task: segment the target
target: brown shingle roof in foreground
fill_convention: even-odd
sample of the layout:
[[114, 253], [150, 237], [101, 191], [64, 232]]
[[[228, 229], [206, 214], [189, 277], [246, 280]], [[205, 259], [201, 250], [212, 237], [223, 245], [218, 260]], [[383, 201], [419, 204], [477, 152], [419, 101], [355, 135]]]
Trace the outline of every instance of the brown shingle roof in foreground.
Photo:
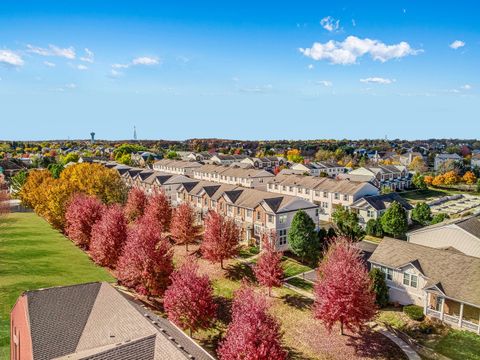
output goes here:
[[142, 360], [173, 359], [195, 359], [204, 360], [213, 358], [168, 320], [158, 317], [133, 300], [129, 295], [120, 292], [107, 283], [89, 283], [24, 292], [28, 306], [28, 314], [34, 359], [93, 359], [104, 360], [117, 359], [121, 360], [134, 359]]
[[446, 296], [478, 306], [480, 306], [480, 258], [473, 257], [443, 249], [437, 249], [415, 244], [401, 240], [389, 238], [384, 238], [377, 247], [368, 261], [394, 268], [399, 268], [410, 263], [414, 264], [427, 278], [427, 286], [440, 285]]

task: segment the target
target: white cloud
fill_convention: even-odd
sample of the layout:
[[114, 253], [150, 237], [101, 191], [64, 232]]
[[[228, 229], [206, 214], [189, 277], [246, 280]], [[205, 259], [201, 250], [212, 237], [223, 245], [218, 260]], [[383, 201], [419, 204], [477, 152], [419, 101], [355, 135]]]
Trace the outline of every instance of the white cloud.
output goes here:
[[140, 57], [133, 59], [131, 63], [133, 65], [145, 65], [149, 66], [151, 65], [155, 65], [159, 64], [159, 60], [157, 58], [147, 57]]
[[316, 84], [325, 86], [326, 87], [330, 87], [334, 84], [330, 81], [326, 80], [318, 80], [320, 81], [316, 81]]
[[117, 64], [112, 64], [112, 68], [114, 69], [118, 69], [127, 68], [129, 67], [129, 64], [123, 64], [115, 63]]
[[56, 64], [51, 62], [46, 61], [42, 62], [48, 67], [52, 67], [50, 68], [56, 67]]
[[84, 49], [86, 55], [82, 57], [80, 57], [80, 60], [85, 62], [92, 63], [94, 62], [94, 53], [90, 50], [87, 48]]
[[314, 69], [314, 65], [312, 64], [310, 64], [306, 67], [310, 70]]
[[0, 50], [0, 64], [3, 65], [8, 66], [19, 67], [24, 65], [24, 61], [20, 55], [13, 51], [6, 49], [2, 50], [1, 48]]
[[464, 42], [460, 40], [456, 40], [452, 42], [449, 46], [451, 48], [456, 50], [457, 49], [465, 46], [465, 42]]
[[113, 68], [110, 71], [109, 77], [115, 78], [119, 78], [119, 77], [123, 76], [123, 73]]
[[357, 63], [357, 59], [367, 54], [369, 54], [373, 60], [379, 61], [383, 63], [389, 60], [401, 58], [410, 55], [416, 55], [424, 51], [412, 49], [408, 43], [403, 41], [397, 44], [388, 45], [378, 40], [366, 39], [361, 39], [355, 36], [348, 36], [344, 41], [340, 42], [331, 40], [324, 44], [315, 42], [311, 48], [300, 48], [299, 51], [306, 56], [318, 61], [321, 60], [326, 60], [333, 64], [340, 64], [345, 65]]
[[238, 89], [242, 92], [253, 93], [265, 93], [271, 91], [273, 88], [274, 87], [270, 84], [266, 84], [268, 85], [256, 86], [248, 88], [242, 88]]
[[370, 77], [368, 78], [360, 79], [360, 82], [365, 83], [384, 84], [390, 84], [396, 81], [394, 80], [396, 79], [392, 79], [377, 77]]
[[72, 89], [78, 88], [76, 87], [78, 86], [74, 83], [69, 83], [65, 85], [65, 88]]
[[54, 56], [63, 57], [69, 59], [75, 59], [76, 55], [75, 50], [73, 47], [65, 48], [61, 48], [55, 45], [49, 45], [49, 47], [48, 48], [44, 48], [38, 47], [28, 44], [27, 47], [29, 52], [37, 54], [43, 56]]
[[80, 64], [76, 66], [77, 69], [82, 71], [87, 70], [88, 70], [88, 67], [82, 64]]
[[464, 90], [471, 90], [472, 88], [473, 87], [469, 84], [466, 84], [460, 87]]
[[320, 23], [323, 28], [330, 32], [337, 31], [340, 27], [340, 21], [338, 20], [336, 20], [330, 16], [328, 16], [321, 19]]

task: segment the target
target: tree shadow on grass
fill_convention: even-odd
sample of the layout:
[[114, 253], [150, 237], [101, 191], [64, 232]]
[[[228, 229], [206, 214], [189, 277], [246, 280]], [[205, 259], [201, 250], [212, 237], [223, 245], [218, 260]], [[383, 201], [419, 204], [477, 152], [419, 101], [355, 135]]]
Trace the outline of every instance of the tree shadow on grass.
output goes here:
[[228, 299], [224, 297], [219, 296], [215, 296], [214, 299], [215, 304], [216, 302], [217, 308], [217, 317], [218, 321], [226, 325], [228, 325], [231, 321], [231, 317], [232, 299]]
[[393, 360], [400, 359], [407, 359], [407, 357], [399, 347], [384, 335], [368, 328], [364, 328], [358, 333], [345, 335], [349, 337], [348, 338], [346, 345], [354, 348], [355, 352], [358, 357], [375, 359], [380, 356], [385, 359]]
[[293, 294], [287, 294], [281, 297], [281, 298], [287, 305], [291, 306], [300, 310], [310, 309], [313, 304], [313, 300], [308, 298], [304, 296]]
[[290, 347], [285, 347], [285, 350], [287, 350], [288, 354], [287, 358], [290, 360], [313, 360], [314, 358], [308, 356]]
[[237, 281], [241, 281], [239, 280], [245, 279], [251, 282], [255, 282], [255, 278], [254, 273], [252, 268], [249, 264], [240, 262], [238, 263], [232, 264], [227, 267], [226, 272], [226, 278], [230, 280]]

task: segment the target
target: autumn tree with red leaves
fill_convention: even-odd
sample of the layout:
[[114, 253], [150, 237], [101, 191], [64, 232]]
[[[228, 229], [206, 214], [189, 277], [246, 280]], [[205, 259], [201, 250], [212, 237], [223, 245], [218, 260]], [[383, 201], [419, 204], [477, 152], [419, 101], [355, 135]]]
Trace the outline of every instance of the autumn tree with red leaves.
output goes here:
[[287, 353], [282, 347], [280, 326], [277, 320], [273, 316], [269, 314], [269, 306], [266, 299], [263, 295], [255, 293], [253, 289], [244, 284], [235, 294], [232, 307], [232, 321], [229, 325], [225, 338], [221, 343], [218, 350], [218, 354], [221, 360], [267, 359], [272, 360], [283, 360], [287, 358]]
[[226, 218], [214, 211], [210, 211], [205, 221], [205, 228], [204, 237], [201, 246], [201, 252], [203, 257], [213, 263], [220, 262], [222, 270], [223, 268], [223, 261], [233, 257], [238, 253], [239, 234], [239, 230], [233, 219]]
[[352, 242], [346, 238], [338, 238], [330, 244], [329, 250], [325, 253], [324, 258], [318, 269], [318, 281], [314, 289], [315, 300], [313, 312], [315, 317], [323, 322], [329, 332], [338, 321], [340, 325], [340, 334], [344, 335], [344, 327], [351, 331], [355, 331], [374, 316], [376, 311], [375, 294], [372, 290], [372, 284], [365, 265], [361, 257], [359, 249], [353, 246]]
[[255, 277], [260, 284], [267, 287], [269, 296], [271, 296], [271, 287], [279, 287], [282, 285], [283, 271], [281, 261], [283, 254], [280, 252], [275, 251], [275, 243], [277, 239], [275, 231], [269, 234], [263, 234], [262, 239], [262, 251], [254, 268]]
[[198, 275], [198, 265], [194, 259], [189, 259], [176, 271], [171, 276], [171, 284], [164, 294], [164, 307], [169, 319], [183, 329], [188, 329], [192, 337], [192, 332], [210, 327], [216, 316], [216, 305], [213, 299], [213, 289], [207, 275]]
[[65, 215], [66, 222], [65, 231], [68, 237], [77, 245], [88, 250], [90, 245], [91, 235], [93, 225], [100, 219], [104, 210], [104, 206], [99, 199], [93, 196], [90, 196], [79, 193], [74, 195], [68, 204]]
[[129, 191], [127, 201], [124, 209], [126, 218], [130, 222], [134, 221], [143, 215], [147, 204], [147, 197], [145, 193], [140, 188], [134, 187]]
[[111, 268], [115, 268], [124, 246], [127, 239], [127, 222], [122, 208], [117, 204], [113, 204], [105, 210], [100, 220], [93, 226], [91, 234], [92, 234], [90, 245], [90, 254], [93, 260], [100, 265]]
[[188, 244], [195, 242], [196, 228], [194, 224], [195, 219], [195, 215], [193, 210], [187, 203], [183, 203], [176, 208], [173, 212], [171, 223], [171, 233], [174, 239], [176, 244], [186, 246], [186, 250], [188, 253]]
[[118, 279], [121, 284], [134, 289], [140, 294], [150, 296], [161, 296], [170, 284], [170, 276], [174, 269], [172, 258], [173, 254], [171, 246], [158, 230], [155, 220], [145, 214], [129, 229], [125, 246], [122, 254], [117, 263], [117, 275]]
[[166, 232], [170, 229], [170, 225], [172, 216], [172, 210], [171, 205], [168, 199], [163, 191], [156, 191], [153, 195], [148, 198], [147, 205], [144, 212], [145, 216], [151, 218], [151, 225], [156, 227], [159, 232]]

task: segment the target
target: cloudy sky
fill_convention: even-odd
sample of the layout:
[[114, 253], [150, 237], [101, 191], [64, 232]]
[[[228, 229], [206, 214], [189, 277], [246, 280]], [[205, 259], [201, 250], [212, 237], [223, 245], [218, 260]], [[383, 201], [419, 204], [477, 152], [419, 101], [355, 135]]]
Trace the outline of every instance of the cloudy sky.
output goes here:
[[458, 0], [453, 4], [446, 1], [261, 1], [171, 1], [156, 5], [151, 1], [40, 1], [1, 0], [0, 8], [0, 139], [46, 139], [86, 138], [94, 130], [100, 139], [130, 139], [136, 125], [139, 138], [185, 139], [195, 137], [219, 137], [249, 139], [378, 138], [480, 137], [480, 6], [476, 1]]

